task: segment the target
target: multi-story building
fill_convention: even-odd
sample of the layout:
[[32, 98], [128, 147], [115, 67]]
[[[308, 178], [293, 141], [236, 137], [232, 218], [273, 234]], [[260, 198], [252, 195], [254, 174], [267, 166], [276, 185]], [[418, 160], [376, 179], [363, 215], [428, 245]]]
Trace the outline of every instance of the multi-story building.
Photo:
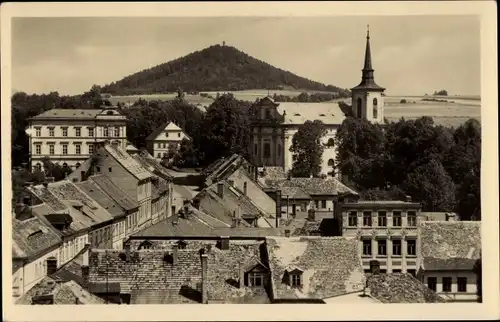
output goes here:
[[148, 150], [148, 152], [152, 155], [158, 160], [168, 156], [169, 150], [174, 147], [177, 149], [180, 145], [183, 139], [192, 140], [179, 126], [172, 122], [160, 125], [156, 130], [155, 130], [146, 138]]
[[75, 169], [93, 154], [96, 143], [104, 141], [114, 142], [125, 148], [127, 144], [126, 133], [126, 117], [120, 113], [116, 107], [104, 106], [100, 109], [51, 109], [29, 119], [29, 125], [26, 131], [29, 137], [30, 169], [43, 169], [42, 161], [46, 156], [52, 162]]
[[360, 240], [359, 249], [362, 258], [365, 271], [369, 273], [370, 260], [379, 260], [381, 273], [411, 273], [415, 276], [420, 265], [418, 227], [421, 217], [421, 204], [402, 201], [359, 201], [352, 203], [340, 203], [335, 212], [339, 232], [345, 237], [354, 237]]

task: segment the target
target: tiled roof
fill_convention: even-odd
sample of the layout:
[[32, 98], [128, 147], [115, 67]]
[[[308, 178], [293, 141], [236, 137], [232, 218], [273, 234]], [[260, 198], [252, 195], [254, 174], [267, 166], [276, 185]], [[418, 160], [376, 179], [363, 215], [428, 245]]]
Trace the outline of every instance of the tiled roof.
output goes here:
[[14, 257], [20, 257], [24, 255], [30, 258], [35, 257], [39, 254], [49, 250], [51, 248], [61, 243], [60, 237], [47, 225], [37, 217], [34, 217], [23, 221], [20, 221], [14, 218], [12, 220], [12, 237], [14, 242], [12, 251]]
[[194, 191], [193, 187], [181, 185], [174, 184], [172, 185], [173, 189], [173, 192], [179, 195], [183, 198], [187, 200], [190, 200], [194, 198], [198, 193], [197, 191]]
[[224, 303], [257, 304], [269, 303], [269, 297], [264, 289], [245, 287], [239, 288], [240, 271], [240, 267], [252, 268], [251, 266], [259, 262], [262, 255], [260, 251], [263, 246], [263, 242], [252, 242], [248, 243], [230, 243], [229, 248], [224, 250], [214, 247], [207, 252], [208, 257], [207, 261], [208, 265], [208, 286], [208, 300], [223, 301]]
[[291, 199], [311, 199], [311, 196], [306, 193], [302, 188], [298, 187], [288, 187], [285, 186], [281, 187], [281, 196], [286, 199], [287, 197]]
[[447, 215], [457, 216], [457, 214], [456, 213], [440, 212], [421, 212], [421, 217], [422, 215], [423, 220], [428, 221], [447, 221]]
[[[319, 299], [345, 294], [351, 292], [360, 291], [364, 288], [365, 276], [361, 263], [361, 259], [358, 250], [358, 242], [353, 239], [348, 239], [341, 237], [292, 237], [288, 238], [267, 238], [270, 269], [272, 273], [273, 291], [274, 299], [298, 299], [302, 298]], [[291, 266], [300, 267], [303, 272], [302, 281], [302, 286], [298, 288], [292, 288], [283, 282], [285, 270]]]
[[63, 118], [82, 119], [93, 119], [102, 112], [102, 109], [51, 109], [39, 114], [32, 118], [33, 120], [50, 118], [53, 119]]
[[84, 304], [105, 304], [104, 300], [90, 293], [74, 281], [70, 281], [63, 283], [58, 283], [52, 278], [48, 276], [44, 278], [26, 293], [16, 301], [16, 304], [27, 305], [31, 305], [34, 297], [41, 295], [53, 295], [53, 300], [55, 305], [62, 305], [69, 304], [67, 305]]
[[82, 269], [81, 268], [84, 263], [84, 257], [88, 251], [88, 247], [84, 247], [72, 260], [59, 267], [55, 273], [50, 276], [56, 280], [64, 282], [73, 281], [79, 284], [79, 285], [83, 285]]
[[32, 186], [28, 188], [32, 193], [42, 201], [44, 202], [52, 209], [56, 212], [59, 212], [65, 210], [66, 206], [43, 185], [40, 185], [36, 186]]
[[307, 103], [285, 102], [280, 102], [277, 108], [279, 113], [282, 115], [286, 112], [284, 119], [284, 124], [303, 124], [307, 121], [319, 120], [326, 124], [341, 125], [345, 118], [345, 116], [340, 108], [338, 103]]
[[[143, 303], [147, 301], [160, 304], [173, 303], [196, 303], [200, 301], [201, 281], [201, 261], [199, 251], [191, 249], [178, 249], [177, 263], [173, 264], [168, 261], [165, 250], [157, 250], [131, 251], [131, 257], [129, 263], [122, 258], [123, 251], [117, 250], [91, 250], [89, 261], [89, 283], [120, 283], [120, 293], [131, 293], [131, 304]], [[156, 299], [150, 298], [157, 293]]]
[[[208, 189], [204, 189], [203, 191], [198, 194], [195, 198], [200, 200], [200, 209], [206, 213], [223, 222], [229, 225], [233, 225], [232, 209], [229, 209], [227, 203], [220, 198], [217, 194]], [[241, 224], [245, 224], [243, 220]]]
[[433, 258], [423, 258], [423, 265], [426, 270], [434, 271], [437, 270], [447, 270], [454, 271], [463, 270], [472, 271], [477, 263], [478, 259], [458, 258], [441, 259]]
[[[456, 259], [466, 259], [475, 260], [481, 258], [481, 222], [469, 221], [422, 221], [419, 226], [421, 241], [421, 254], [424, 259], [424, 269], [428, 269], [425, 263], [430, 264], [429, 269], [447, 269], [458, 264]], [[464, 265], [462, 261], [458, 261], [461, 267]], [[428, 259], [436, 259], [433, 261]]]
[[273, 180], [286, 179], [286, 177], [287, 177], [283, 167], [277, 166], [266, 166], [263, 170], [265, 169], [265, 176], [262, 178]]
[[152, 174], [147, 170], [133, 157], [120, 147], [111, 145], [109, 144], [104, 145], [104, 149], [119, 163], [136, 178], [139, 180], [144, 180], [152, 177]]
[[284, 187], [299, 187], [306, 193], [310, 195], [336, 195], [349, 193], [350, 194], [357, 194], [355, 191], [345, 185], [335, 178], [328, 178], [324, 179], [320, 178], [291, 178], [290, 180], [284, 179], [274, 180], [270, 179], [265, 181], [266, 184], [269, 188], [280, 189]]
[[[130, 197], [119, 187], [108, 177], [105, 175], [94, 175], [89, 178], [94, 182], [104, 191], [116, 202], [123, 208], [127, 210], [137, 209], [139, 206], [135, 200]], [[133, 195], [137, 198], [136, 194]]]
[[118, 217], [125, 214], [125, 210], [116, 202], [111, 198], [94, 182], [90, 180], [91, 181], [85, 181], [74, 184], [90, 197], [98, 203], [105, 209], [114, 217]]
[[[174, 123], [172, 122], [165, 122], [155, 129], [146, 139], [148, 141], [155, 140], [158, 136], [160, 134], [164, 131], [168, 131], [166, 130], [173, 131], [182, 131], [184, 132], [181, 128]], [[185, 132], [184, 134], [187, 136], [187, 135]]]
[[206, 223], [200, 220], [195, 216], [188, 219], [183, 218], [179, 216], [177, 219], [177, 224], [174, 224], [175, 218], [177, 216], [172, 216], [162, 221], [144, 229], [133, 235], [139, 237], [152, 237], [163, 236], [178, 237], [209, 236], [211, 229]]
[[371, 296], [383, 303], [440, 303], [445, 302], [440, 296], [409, 274], [397, 273], [393, 273], [389, 274], [370, 275], [367, 279], [367, 284]]
[[93, 219], [97, 223], [104, 222], [113, 219], [112, 215], [95, 201], [87, 195], [81, 190], [73, 183], [66, 180], [50, 183], [48, 186], [49, 191], [59, 199], [68, 203], [68, 202], [72, 205], [81, 205], [83, 214]]
[[142, 153], [133, 155], [133, 156], [143, 167], [147, 169], [152, 173], [156, 174], [164, 179], [171, 180], [172, 176], [166, 170], [166, 168], [162, 166], [159, 162], [145, 151], [141, 151], [141, 152]]

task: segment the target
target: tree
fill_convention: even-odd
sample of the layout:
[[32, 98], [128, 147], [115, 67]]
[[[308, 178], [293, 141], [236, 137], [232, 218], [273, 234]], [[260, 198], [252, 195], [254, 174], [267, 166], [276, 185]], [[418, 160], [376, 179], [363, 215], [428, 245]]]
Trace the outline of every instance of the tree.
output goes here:
[[386, 190], [378, 188], [370, 189], [360, 192], [360, 199], [363, 200], [406, 200], [406, 193], [398, 187], [395, 186]]
[[195, 147], [192, 141], [184, 138], [181, 142], [178, 152], [174, 157], [173, 164], [178, 167], [198, 167], [200, 158], [199, 155], [199, 151]]
[[321, 139], [326, 133], [326, 129], [323, 123], [319, 120], [311, 121], [307, 120], [304, 124], [299, 127], [298, 131], [294, 134], [290, 150], [296, 158], [292, 165], [291, 174], [294, 177], [307, 177], [311, 176], [318, 177], [321, 171], [322, 156], [324, 149]]
[[455, 186], [451, 178], [446, 172], [442, 164], [438, 160], [432, 159], [428, 163], [420, 165], [407, 175], [405, 181], [401, 184], [401, 188], [414, 199], [413, 200], [421, 202], [424, 211], [452, 211], [455, 206]]
[[67, 169], [63, 169], [63, 167], [58, 163], [53, 163], [48, 157], [44, 157], [42, 160], [43, 168], [44, 166], [45, 176], [48, 177], [53, 177], [55, 181], [59, 181], [64, 179], [67, 172]]
[[438, 96], [448, 96], [448, 92], [445, 90], [441, 90], [439, 91], [435, 91], [433, 95]]

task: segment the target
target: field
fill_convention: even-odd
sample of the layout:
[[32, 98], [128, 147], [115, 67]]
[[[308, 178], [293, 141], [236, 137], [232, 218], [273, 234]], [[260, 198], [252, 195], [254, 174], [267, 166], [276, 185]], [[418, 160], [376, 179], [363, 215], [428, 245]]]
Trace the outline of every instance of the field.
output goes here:
[[[390, 121], [396, 121], [402, 117], [406, 119], [414, 119], [423, 116], [429, 116], [433, 118], [435, 123], [447, 126], [458, 126], [470, 118], [474, 118], [481, 122], [481, 100], [479, 96], [462, 96], [436, 97], [430, 96], [426, 97], [422, 96], [385, 96], [385, 117]], [[127, 104], [131, 104], [140, 98], [147, 100], [171, 100], [178, 94], [174, 93], [169, 93], [167, 94], [138, 95], [128, 96], [115, 96], [111, 98], [111, 102], [115, 104], [119, 102]], [[268, 94], [268, 90], [247, 90], [232, 92], [236, 99], [254, 102], [258, 98], [264, 97]], [[213, 102], [212, 98], [195, 95], [186, 94], [185, 99], [189, 102], [200, 107], [207, 106]], [[296, 96], [305, 91], [289, 90], [270, 90], [269, 95], [273, 94], [291, 96]], [[424, 98], [431, 99], [445, 100], [447, 102], [427, 101], [423, 101]], [[218, 92], [203, 92], [215, 98]], [[343, 99], [346, 103], [351, 104], [351, 99]], [[400, 103], [404, 99], [408, 103]]]

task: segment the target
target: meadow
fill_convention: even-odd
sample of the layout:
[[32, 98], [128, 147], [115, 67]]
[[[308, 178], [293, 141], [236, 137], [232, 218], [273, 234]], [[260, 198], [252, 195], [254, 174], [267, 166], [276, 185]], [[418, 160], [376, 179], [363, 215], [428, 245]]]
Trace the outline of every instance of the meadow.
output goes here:
[[[470, 118], [474, 118], [481, 122], [481, 100], [479, 96], [450, 96], [446, 97], [438, 96], [385, 96], [385, 117], [390, 121], [396, 121], [403, 117], [406, 119], [415, 119], [422, 116], [429, 116], [433, 118], [436, 124], [447, 126], [458, 126]], [[232, 92], [236, 99], [252, 102], [269, 94], [273, 94], [291, 96], [296, 96], [305, 91], [295, 90], [245, 90]], [[113, 104], [120, 102], [128, 105], [132, 104], [140, 98], [147, 100], [171, 100], [176, 97], [177, 93], [170, 93], [166, 94], [137, 95], [125, 96], [115, 96], [110, 99]], [[204, 97], [200, 95], [185, 94], [185, 99], [192, 104], [202, 107], [210, 105], [214, 100], [209, 97]], [[447, 102], [425, 101], [421, 99], [435, 99], [444, 100]], [[216, 96], [218, 92], [202, 92], [212, 97]], [[344, 101], [348, 104], [351, 104], [351, 99], [338, 99]], [[401, 103], [402, 100], [406, 100], [406, 103]]]

